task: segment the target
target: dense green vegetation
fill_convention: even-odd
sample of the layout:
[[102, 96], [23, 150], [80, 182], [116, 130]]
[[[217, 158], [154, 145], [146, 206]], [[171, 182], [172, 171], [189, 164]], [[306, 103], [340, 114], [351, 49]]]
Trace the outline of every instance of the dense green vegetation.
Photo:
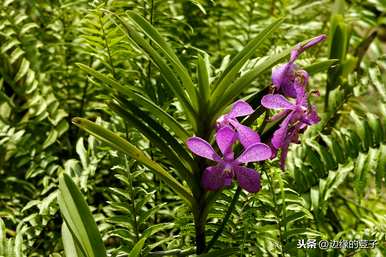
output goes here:
[[[0, 0], [0, 257], [39, 256], [43, 257], [172, 256], [386, 256], [386, 204], [385, 191], [386, 169], [386, 56], [386, 2], [382, 0], [280, 0], [97, 0], [91, 1], [49, 0]], [[203, 171], [214, 163], [199, 157], [187, 140], [195, 136], [207, 141], [220, 153], [215, 141], [219, 117], [229, 112], [240, 98], [246, 101], [254, 112], [237, 121], [259, 133], [262, 143], [278, 153], [276, 158], [262, 158], [247, 165], [260, 173], [261, 189], [256, 193], [247, 192], [241, 181], [214, 191], [207, 191], [202, 178]], [[279, 165], [285, 149], [272, 146], [272, 138], [283, 123], [271, 119], [277, 112], [262, 104], [263, 97], [277, 92], [272, 83], [272, 69], [289, 62], [291, 51], [324, 33], [326, 40], [310, 47], [296, 59], [296, 79], [304, 69], [309, 75], [307, 90], [310, 104], [315, 104], [320, 121], [301, 129], [298, 143], [291, 142], [284, 168]], [[342, 245], [328, 249], [300, 247], [302, 242], [320, 242], [367, 242], [368, 246]], [[245, 146], [241, 142], [234, 149], [238, 157]], [[238, 124], [226, 125], [237, 132]], [[220, 172], [231, 172], [225, 168]]]

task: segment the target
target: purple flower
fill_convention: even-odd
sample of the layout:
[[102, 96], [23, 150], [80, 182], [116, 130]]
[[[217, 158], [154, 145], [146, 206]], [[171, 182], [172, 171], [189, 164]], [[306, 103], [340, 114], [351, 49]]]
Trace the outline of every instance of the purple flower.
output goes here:
[[234, 159], [233, 145], [237, 139], [237, 134], [230, 126], [224, 126], [217, 131], [216, 136], [216, 142], [223, 156], [222, 158], [217, 154], [209, 143], [201, 138], [197, 137], [192, 137], [187, 140], [187, 145], [190, 150], [197, 155], [216, 162], [216, 166], [210, 166], [205, 169], [202, 175], [201, 185], [207, 190], [215, 191], [226, 186], [230, 186], [233, 179], [235, 176], [241, 187], [249, 192], [257, 192], [260, 188], [260, 175], [255, 170], [241, 166], [250, 162], [262, 161], [271, 158], [271, 150], [267, 145], [260, 143], [256, 143], [249, 146], [238, 158]]
[[272, 70], [272, 82], [276, 89], [285, 96], [288, 97], [296, 98], [296, 87], [301, 86], [305, 87], [307, 85], [309, 76], [307, 72], [298, 68], [296, 64], [294, 64], [295, 61], [302, 52], [311, 47], [326, 39], [326, 35], [321, 35], [312, 39], [308, 42], [302, 45], [298, 44], [291, 52], [291, 56], [289, 62], [278, 67]]
[[254, 112], [253, 108], [246, 102], [242, 100], [237, 100], [232, 106], [230, 112], [224, 115], [220, 116], [218, 120], [216, 125], [218, 130], [225, 126], [230, 126], [237, 131], [237, 138], [244, 147], [247, 148], [251, 145], [256, 143], [260, 143], [260, 138], [258, 134], [250, 128], [241, 124], [236, 118], [241, 117], [248, 116]]
[[271, 140], [272, 145], [276, 150], [282, 148], [281, 159], [281, 167], [284, 169], [285, 160], [287, 155], [289, 144], [293, 142], [297, 143], [299, 133], [305, 129], [308, 125], [317, 124], [320, 120], [317, 114], [315, 106], [308, 106], [307, 96], [304, 87], [298, 86], [296, 88], [296, 103], [294, 104], [287, 100], [283, 95], [277, 94], [270, 94], [263, 97], [261, 103], [265, 108], [279, 110], [284, 110], [271, 119], [276, 120], [285, 117], [281, 123], [279, 128], [275, 131]]

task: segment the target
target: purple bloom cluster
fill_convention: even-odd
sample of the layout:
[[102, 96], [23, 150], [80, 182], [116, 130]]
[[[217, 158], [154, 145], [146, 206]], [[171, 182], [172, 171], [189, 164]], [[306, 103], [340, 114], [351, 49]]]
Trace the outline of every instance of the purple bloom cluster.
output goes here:
[[[291, 56], [289, 62], [273, 70], [272, 75], [272, 81], [275, 88], [275, 94], [270, 94], [263, 97], [261, 103], [265, 108], [283, 111], [276, 115], [271, 120], [283, 119], [278, 129], [274, 133], [271, 142], [275, 152], [279, 149], [282, 149], [280, 163], [283, 170], [289, 146], [292, 142], [297, 143], [299, 134], [305, 130], [307, 126], [318, 123], [320, 119], [317, 114], [315, 106], [308, 103], [308, 95], [306, 89], [309, 77], [307, 72], [298, 68], [294, 62], [302, 52], [320, 42], [325, 40], [326, 35], [321, 35], [312, 39], [304, 45], [298, 44], [291, 52]], [[290, 98], [294, 99], [295, 103], [290, 102]]]
[[[245, 167], [248, 163], [261, 161], [269, 159], [276, 155], [277, 151], [281, 148], [281, 155], [280, 164], [283, 169], [289, 146], [293, 142], [298, 143], [299, 133], [303, 132], [307, 126], [320, 122], [314, 105], [309, 105], [308, 100], [308, 95], [306, 89], [309, 77], [307, 72], [298, 68], [294, 62], [302, 52], [322, 41], [327, 37], [325, 35], [321, 35], [302, 45], [298, 44], [291, 52], [291, 56], [289, 62], [272, 70], [272, 81], [275, 89], [273, 94], [266, 95], [262, 98], [261, 103], [266, 109], [283, 110], [272, 118], [272, 120], [282, 120], [279, 127], [274, 133], [271, 140], [272, 149], [267, 145], [261, 142], [259, 134], [250, 128], [241, 124], [236, 118], [247, 116], [255, 112], [249, 104], [242, 100], [236, 101], [232, 106], [230, 112], [220, 117], [217, 121], [215, 139], [222, 156], [219, 156], [210, 144], [200, 137], [192, 137], [187, 140], [187, 145], [190, 150], [197, 155], [216, 162], [216, 165], [207, 167], [204, 171], [201, 177], [201, 185], [207, 190], [215, 191], [227, 186], [231, 185], [233, 179], [236, 178], [240, 186], [249, 192], [257, 192], [260, 188], [260, 175], [256, 170]], [[243, 146], [244, 150], [236, 159], [234, 156], [233, 147], [238, 141]]]
[[[208, 142], [201, 138], [197, 137], [192, 137], [187, 140], [187, 145], [191, 151], [197, 155], [216, 162], [216, 166], [210, 166], [205, 169], [202, 175], [201, 185], [206, 189], [214, 191], [226, 186], [230, 186], [233, 178], [236, 178], [242, 188], [250, 192], [257, 192], [260, 188], [260, 175], [255, 170], [242, 166], [245, 164], [252, 162], [260, 161], [268, 159], [272, 156], [272, 152], [269, 146], [260, 142], [260, 138], [257, 132], [239, 123], [239, 121], [235, 118], [249, 115], [254, 112], [252, 107], [244, 101], [240, 100], [234, 103], [230, 112], [220, 117], [217, 122], [216, 142], [223, 156], [219, 156]], [[234, 156], [233, 147], [238, 140], [243, 145], [244, 150], [236, 159]]]

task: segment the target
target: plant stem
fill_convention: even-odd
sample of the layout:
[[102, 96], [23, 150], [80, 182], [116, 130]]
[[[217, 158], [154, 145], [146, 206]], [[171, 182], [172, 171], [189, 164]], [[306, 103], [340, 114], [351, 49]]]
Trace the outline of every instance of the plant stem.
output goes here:
[[262, 170], [265, 174], [267, 178], [269, 183], [269, 187], [271, 192], [274, 205], [275, 209], [275, 214], [277, 218], [277, 224], [279, 233], [279, 237], [281, 245], [281, 250], [280, 248], [281, 254], [280, 252], [279, 256], [285, 256], [284, 248], [283, 245], [284, 239], [283, 234], [281, 230], [282, 225], [281, 222], [280, 212], [280, 208], [277, 204], [277, 200], [275, 192], [273, 187], [273, 183], [271, 178], [268, 173], [264, 164], [261, 165], [262, 169]]
[[206, 247], [205, 231], [206, 217], [207, 217], [205, 209], [206, 209], [205, 193], [203, 189], [202, 189], [197, 199], [198, 205], [198, 209], [194, 218], [195, 227], [196, 245], [196, 254], [200, 254], [204, 252]]
[[230, 217], [232, 212], [235, 208], [235, 206], [237, 202], [241, 192], [241, 188], [242, 187], [238, 186], [234, 195], [231, 203], [223, 219], [222, 223], [218, 229], [213, 236], [206, 249], [206, 252], [210, 250], [213, 246], [219, 237], [222, 233]]
[[329, 89], [326, 88], [326, 91], [324, 99], [324, 111], [327, 112], [328, 110], [329, 95]]

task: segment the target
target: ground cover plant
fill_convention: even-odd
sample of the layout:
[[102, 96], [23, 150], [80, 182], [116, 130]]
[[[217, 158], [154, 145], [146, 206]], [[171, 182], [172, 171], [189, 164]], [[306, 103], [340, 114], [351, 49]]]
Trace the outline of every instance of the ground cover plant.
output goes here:
[[54, 1], [1, 0], [0, 8], [0, 256], [100, 257], [121, 256], [386, 256], [386, 209], [385, 186], [386, 172], [385, 82], [385, 26], [386, 4], [382, 0], [363, 1], [350, 0], [290, 1], [223, 0], [219, 1], [167, 0]]

